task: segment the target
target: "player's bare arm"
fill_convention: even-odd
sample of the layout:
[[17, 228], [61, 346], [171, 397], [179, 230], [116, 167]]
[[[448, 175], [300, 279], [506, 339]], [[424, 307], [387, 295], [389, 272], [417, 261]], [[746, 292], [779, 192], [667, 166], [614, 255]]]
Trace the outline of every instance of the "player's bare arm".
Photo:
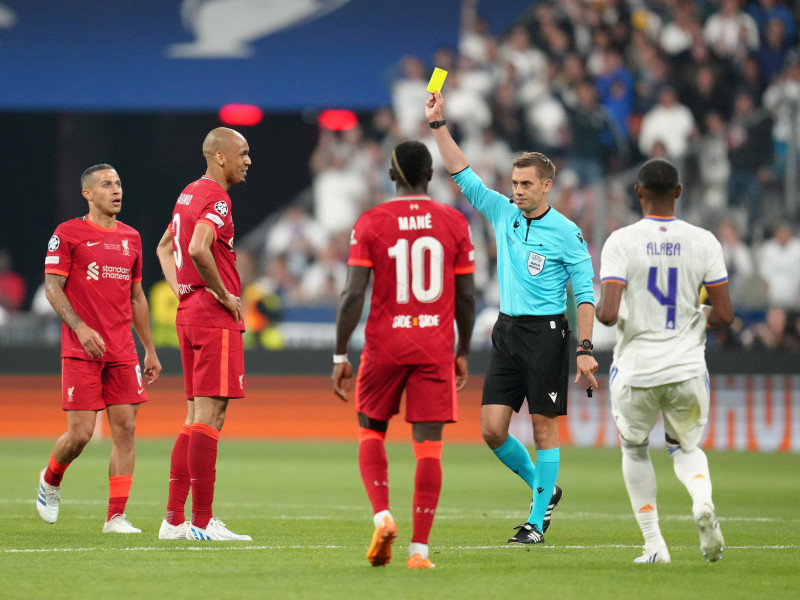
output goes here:
[[707, 286], [706, 289], [711, 306], [704, 306], [703, 309], [705, 311], [708, 324], [713, 327], [723, 327], [731, 324], [734, 319], [734, 314], [727, 282], [712, 286]]
[[[433, 135], [446, 168], [450, 174], [455, 174], [463, 170], [470, 165], [448, 130], [446, 125], [440, 127], [433, 129]], [[444, 100], [440, 92], [431, 93], [426, 103], [425, 112], [429, 123], [444, 120], [443, 112]]]
[[610, 326], [616, 324], [622, 295], [625, 285], [621, 282], [611, 280], [601, 283], [601, 296], [597, 304], [595, 311], [597, 318], [602, 324]]
[[142, 288], [141, 282], [132, 283], [131, 290], [132, 324], [137, 334], [141, 341], [145, 351], [144, 364], [144, 373], [146, 381], [151, 384], [159, 378], [162, 367], [158, 358], [151, 334], [149, 308], [147, 300]]
[[456, 276], [456, 291], [455, 314], [458, 337], [455, 356], [456, 389], [460, 391], [465, 387], [468, 375], [467, 357], [474, 325], [476, 310], [474, 275], [470, 273]]
[[90, 358], [100, 358], [106, 351], [104, 342], [99, 333], [82, 321], [71, 305], [64, 291], [67, 280], [64, 276], [46, 273], [45, 280], [46, 297], [57, 314], [67, 326], [75, 332], [82, 346]]
[[173, 237], [170, 229], [167, 228], [158, 245], [156, 252], [158, 258], [161, 265], [162, 271], [165, 279], [175, 295], [179, 298], [178, 284], [177, 279], [177, 271], [173, 247]]
[[[346, 357], [348, 342], [360, 319], [365, 301], [365, 294], [371, 271], [370, 267], [354, 266], [350, 265], [348, 269], [348, 274], [346, 282], [340, 295], [337, 310], [335, 355]], [[353, 367], [348, 361], [334, 363], [332, 377], [333, 393], [343, 401], [347, 402], [347, 393], [352, 389], [353, 379]]]
[[238, 321], [243, 318], [243, 312], [241, 300], [228, 292], [220, 276], [210, 248], [214, 240], [214, 232], [208, 224], [199, 221], [195, 227], [188, 249], [189, 254], [199, 274], [205, 282], [208, 289], [215, 295], [217, 299], [234, 317]]
[[[582, 340], [586, 339], [591, 340], [592, 336], [595, 312], [595, 307], [587, 301], [578, 305], [577, 309], [578, 339]], [[598, 368], [598, 364], [592, 355], [579, 355], [576, 359], [577, 372], [574, 383], [579, 383], [581, 376], [585, 377], [593, 388], [599, 387], [594, 375]]]

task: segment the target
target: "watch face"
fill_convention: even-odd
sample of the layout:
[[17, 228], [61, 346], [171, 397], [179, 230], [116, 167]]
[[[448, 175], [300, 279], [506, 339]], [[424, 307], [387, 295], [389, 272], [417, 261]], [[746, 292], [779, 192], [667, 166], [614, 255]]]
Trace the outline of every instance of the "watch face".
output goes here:
[[579, 345], [584, 348], [586, 349], [590, 349], [594, 348], [590, 340], [585, 339], [580, 341]]

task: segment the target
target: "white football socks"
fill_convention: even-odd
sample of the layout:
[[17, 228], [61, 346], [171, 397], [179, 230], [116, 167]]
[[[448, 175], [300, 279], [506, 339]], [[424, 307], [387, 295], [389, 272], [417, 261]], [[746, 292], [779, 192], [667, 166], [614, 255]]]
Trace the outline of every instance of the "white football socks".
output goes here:
[[673, 459], [674, 471], [678, 479], [687, 489], [691, 497], [693, 514], [697, 514], [706, 503], [713, 508], [711, 483], [707, 457], [703, 450], [697, 447], [688, 452], [684, 451], [681, 447], [670, 446], [671, 454]]
[[623, 476], [634, 514], [644, 537], [646, 547], [651, 548], [666, 546], [660, 531], [656, 499], [657, 493], [657, 484], [654, 470], [649, 456], [648, 445], [638, 446], [627, 446], [623, 440], [622, 445], [622, 468]]

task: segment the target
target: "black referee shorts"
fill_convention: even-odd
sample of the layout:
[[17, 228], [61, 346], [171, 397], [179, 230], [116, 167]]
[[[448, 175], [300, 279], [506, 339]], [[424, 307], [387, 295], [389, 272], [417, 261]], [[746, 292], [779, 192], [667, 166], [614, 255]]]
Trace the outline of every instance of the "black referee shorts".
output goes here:
[[534, 414], [555, 413], [559, 415], [567, 415], [568, 370], [569, 366], [569, 325], [565, 315], [512, 317], [501, 312], [492, 332], [492, 346], [483, 388], [482, 405], [498, 404], [510, 406], [515, 412], [519, 412], [524, 399], [528, 399], [529, 413]]

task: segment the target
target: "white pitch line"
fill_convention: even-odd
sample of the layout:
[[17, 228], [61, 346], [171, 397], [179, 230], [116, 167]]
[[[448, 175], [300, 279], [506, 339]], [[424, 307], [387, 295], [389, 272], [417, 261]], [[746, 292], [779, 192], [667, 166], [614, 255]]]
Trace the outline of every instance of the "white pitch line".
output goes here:
[[[230, 545], [221, 546], [211, 545], [193, 546], [131, 547], [114, 549], [106, 547], [17, 549], [4, 549], [1, 553], [10, 554], [26, 554], [72, 552], [107, 552], [116, 550], [126, 552], [175, 551], [242, 551], [275, 550], [340, 549], [351, 549], [355, 546], [329, 545], [250, 545], [246, 546]], [[608, 544], [606, 545], [589, 545], [539, 546], [537, 550], [545, 551], [550, 550], [596, 550], [619, 549], [641, 549], [641, 544]], [[519, 546], [503, 545], [451, 546], [442, 549], [451, 551], [466, 550], [485, 550], [516, 551]], [[798, 545], [765, 545], [761, 546], [748, 545], [744, 546], [726, 546], [725, 550], [798, 550]], [[693, 546], [671, 546], [675, 550], [683, 550], [696, 548]]]

